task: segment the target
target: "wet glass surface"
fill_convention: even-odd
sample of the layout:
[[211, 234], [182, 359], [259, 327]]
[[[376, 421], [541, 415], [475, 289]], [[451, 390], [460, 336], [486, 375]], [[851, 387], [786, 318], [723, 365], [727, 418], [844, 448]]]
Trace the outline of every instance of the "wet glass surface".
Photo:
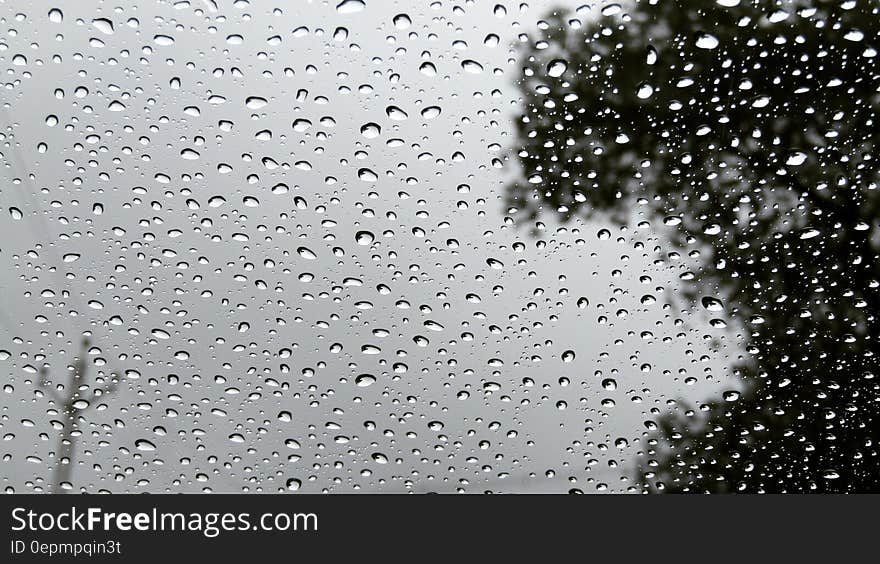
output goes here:
[[0, 420], [3, 488], [10, 492], [735, 492], [843, 492], [880, 490], [876, 319], [880, 308], [877, 219], [880, 5], [872, 0], [649, 0], [617, 3], [185, 0], [158, 2], [0, 3], [0, 165], [0, 366], [4, 379]]

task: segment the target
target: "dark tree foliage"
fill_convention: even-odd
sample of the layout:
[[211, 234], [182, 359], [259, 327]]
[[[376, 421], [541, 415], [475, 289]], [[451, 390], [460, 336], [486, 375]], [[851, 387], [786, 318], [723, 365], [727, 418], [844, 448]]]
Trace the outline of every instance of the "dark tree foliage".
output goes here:
[[874, 0], [753, 1], [641, 0], [617, 13], [592, 16], [558, 12], [550, 13], [521, 57], [523, 109], [517, 132], [522, 179], [508, 186], [508, 204], [534, 219], [547, 211], [563, 217], [603, 217], [626, 222], [634, 208], [649, 209], [656, 225], [664, 224], [673, 245], [703, 253], [704, 265], [687, 287], [696, 308], [707, 295], [723, 299], [726, 319], [742, 326], [743, 356], [731, 360], [731, 372], [742, 380], [742, 396], [714, 399], [691, 411], [682, 406], [661, 417], [639, 456], [639, 482], [645, 491], [706, 492], [880, 492], [880, 383], [878, 377], [880, 294], [878, 165], [880, 161], [880, 4]]

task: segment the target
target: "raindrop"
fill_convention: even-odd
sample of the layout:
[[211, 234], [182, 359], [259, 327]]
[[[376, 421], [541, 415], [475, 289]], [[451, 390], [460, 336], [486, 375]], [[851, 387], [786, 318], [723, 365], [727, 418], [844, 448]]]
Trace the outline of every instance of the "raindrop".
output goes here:
[[402, 30], [408, 29], [411, 25], [411, 21], [410, 17], [406, 14], [399, 14], [393, 17], [393, 23], [396, 28]]
[[739, 400], [741, 396], [740, 392], [732, 390], [727, 390], [729, 391], [724, 391], [722, 395], [724, 400], [728, 402], [734, 402]]
[[373, 171], [367, 168], [362, 168], [358, 170], [358, 179], [368, 182], [374, 182], [378, 180], [377, 174]]
[[363, 0], [344, 0], [336, 6], [337, 12], [341, 14], [351, 14], [359, 12], [363, 10], [366, 6], [366, 2]]
[[562, 76], [566, 71], [568, 67], [568, 63], [563, 59], [554, 59], [547, 64], [547, 74], [551, 77], [557, 78]]
[[704, 296], [701, 300], [701, 304], [706, 310], [714, 312], [723, 311], [723, 304], [718, 298], [708, 296]]
[[719, 44], [718, 38], [707, 33], [701, 33], [697, 35], [695, 43], [698, 48], [709, 50], [717, 48]]
[[307, 131], [312, 126], [312, 122], [310, 120], [299, 118], [292, 123], [292, 127], [295, 132], [301, 133]]
[[371, 139], [375, 138], [379, 136], [381, 132], [381, 127], [375, 123], [371, 122], [365, 124], [361, 126], [360, 131], [362, 135], [366, 138]]
[[355, 382], [358, 387], [366, 387], [370, 386], [376, 382], [375, 376], [368, 374], [361, 374], [355, 378]]
[[602, 8], [601, 13], [604, 16], [610, 16], [615, 15], [621, 12], [622, 8], [620, 4], [612, 3]]
[[433, 119], [437, 117], [441, 114], [441, 108], [438, 106], [430, 106], [421, 110], [421, 115], [423, 119], [428, 120]]
[[145, 451], [156, 451], [156, 445], [150, 441], [145, 439], [139, 439], [135, 441], [136, 450]]
[[480, 74], [483, 70], [483, 66], [476, 61], [470, 59], [466, 59], [461, 62], [461, 66], [464, 71], [468, 73], [475, 74]]
[[489, 267], [493, 269], [502, 269], [504, 268], [504, 264], [500, 261], [496, 259], [492, 258], [487, 258], [486, 262]]
[[386, 108], [386, 115], [391, 119], [397, 121], [402, 121], [408, 119], [408, 114], [400, 108], [393, 105], [391, 105]]
[[248, 109], [257, 110], [262, 108], [266, 106], [269, 102], [264, 98], [255, 96], [251, 96], [246, 98], [245, 104]]
[[305, 247], [299, 247], [296, 252], [303, 258], [309, 260], [313, 260], [317, 259], [317, 255], [309, 249]]
[[366, 231], [358, 231], [355, 235], [355, 241], [360, 245], [370, 245], [376, 239], [372, 232]]
[[99, 31], [105, 34], [110, 35], [114, 34], [114, 27], [112, 21], [104, 18], [97, 18], [92, 20], [93, 26]]
[[786, 166], [799, 166], [805, 163], [807, 159], [807, 154], [799, 151], [796, 151], [789, 154], [786, 161]]

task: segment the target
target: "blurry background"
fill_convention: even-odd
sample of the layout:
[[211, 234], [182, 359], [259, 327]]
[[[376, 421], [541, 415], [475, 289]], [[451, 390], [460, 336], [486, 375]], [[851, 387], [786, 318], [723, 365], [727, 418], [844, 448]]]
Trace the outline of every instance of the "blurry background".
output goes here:
[[[794, 3], [782, 25], [756, 40], [734, 10], [758, 10], [768, 22], [774, 11], [720, 0], [709, 11], [687, 2], [558, 6], [540, 2], [191, 1], [0, 3], [4, 182], [0, 188], [2, 427], [3, 487], [16, 492], [68, 491], [151, 492], [483, 492], [654, 491], [657, 467], [700, 469], [706, 446], [687, 445], [698, 461], [662, 457], [658, 439], [682, 439], [712, 397], [729, 406], [749, 387], [742, 377], [754, 373], [754, 333], [744, 324], [736, 289], [710, 271], [722, 248], [744, 249], [741, 238], [719, 246], [713, 238], [741, 213], [710, 221], [702, 209], [670, 208], [670, 196], [707, 190], [765, 186], [735, 173], [710, 173], [706, 155], [723, 157], [711, 141], [732, 137], [743, 120], [714, 120], [709, 133], [700, 129], [729, 64], [717, 38], [739, 38], [757, 52], [742, 57], [742, 69], [753, 68], [786, 33], [811, 54], [828, 48], [803, 35]], [[664, 89], [685, 79], [680, 74], [705, 78], [680, 104], [694, 109], [683, 118], [649, 109], [675, 107]], [[876, 95], [876, 66], [872, 55], [857, 76], [843, 77]], [[783, 223], [743, 237], [766, 241], [796, 226]], [[694, 22], [728, 23], [725, 33], [704, 38]], [[667, 75], [637, 66], [655, 57], [652, 33]], [[688, 49], [712, 58], [695, 71]], [[666, 148], [692, 135], [707, 145]], [[779, 149], [793, 163], [810, 148]], [[754, 487], [765, 491], [784, 482], [784, 473]], [[729, 428], [735, 444], [752, 419]], [[663, 480], [687, 485], [694, 477], [666, 475]], [[807, 214], [795, 196], [788, 209]], [[762, 410], [766, 397], [745, 396]], [[853, 98], [871, 111], [877, 100]], [[857, 135], [872, 130], [862, 115]], [[824, 475], [839, 464], [807, 471]], [[634, 141], [634, 152], [612, 149]]]

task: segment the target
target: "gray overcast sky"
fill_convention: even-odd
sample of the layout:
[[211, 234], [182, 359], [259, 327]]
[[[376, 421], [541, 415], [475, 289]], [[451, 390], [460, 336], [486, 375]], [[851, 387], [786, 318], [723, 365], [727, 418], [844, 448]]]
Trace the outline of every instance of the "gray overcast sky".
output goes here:
[[[546, 216], [542, 229], [503, 208], [504, 183], [517, 172], [506, 159], [516, 145], [510, 121], [517, 106], [517, 35], [533, 32], [549, 5], [542, 2], [368, 2], [357, 11], [341, 14], [334, 2], [218, 2], [216, 11], [206, 2], [0, 2], [4, 181], [0, 189], [0, 255], [2, 283], [2, 484], [8, 491], [42, 491], [51, 479], [57, 435], [55, 405], [36, 391], [34, 369], [47, 364], [55, 382], [64, 382], [85, 330], [93, 335], [92, 372], [125, 371], [121, 388], [85, 412], [72, 481], [76, 490], [121, 492], [278, 491], [293, 483], [302, 491], [510, 491], [625, 490], [649, 410], [679, 396], [697, 400], [730, 385], [725, 358], [736, 350], [713, 351], [702, 316], [685, 316], [675, 297], [677, 276], [690, 265], [670, 261], [661, 231], [575, 222], [561, 227]], [[613, 235], [604, 241], [596, 234], [607, 226]]]

